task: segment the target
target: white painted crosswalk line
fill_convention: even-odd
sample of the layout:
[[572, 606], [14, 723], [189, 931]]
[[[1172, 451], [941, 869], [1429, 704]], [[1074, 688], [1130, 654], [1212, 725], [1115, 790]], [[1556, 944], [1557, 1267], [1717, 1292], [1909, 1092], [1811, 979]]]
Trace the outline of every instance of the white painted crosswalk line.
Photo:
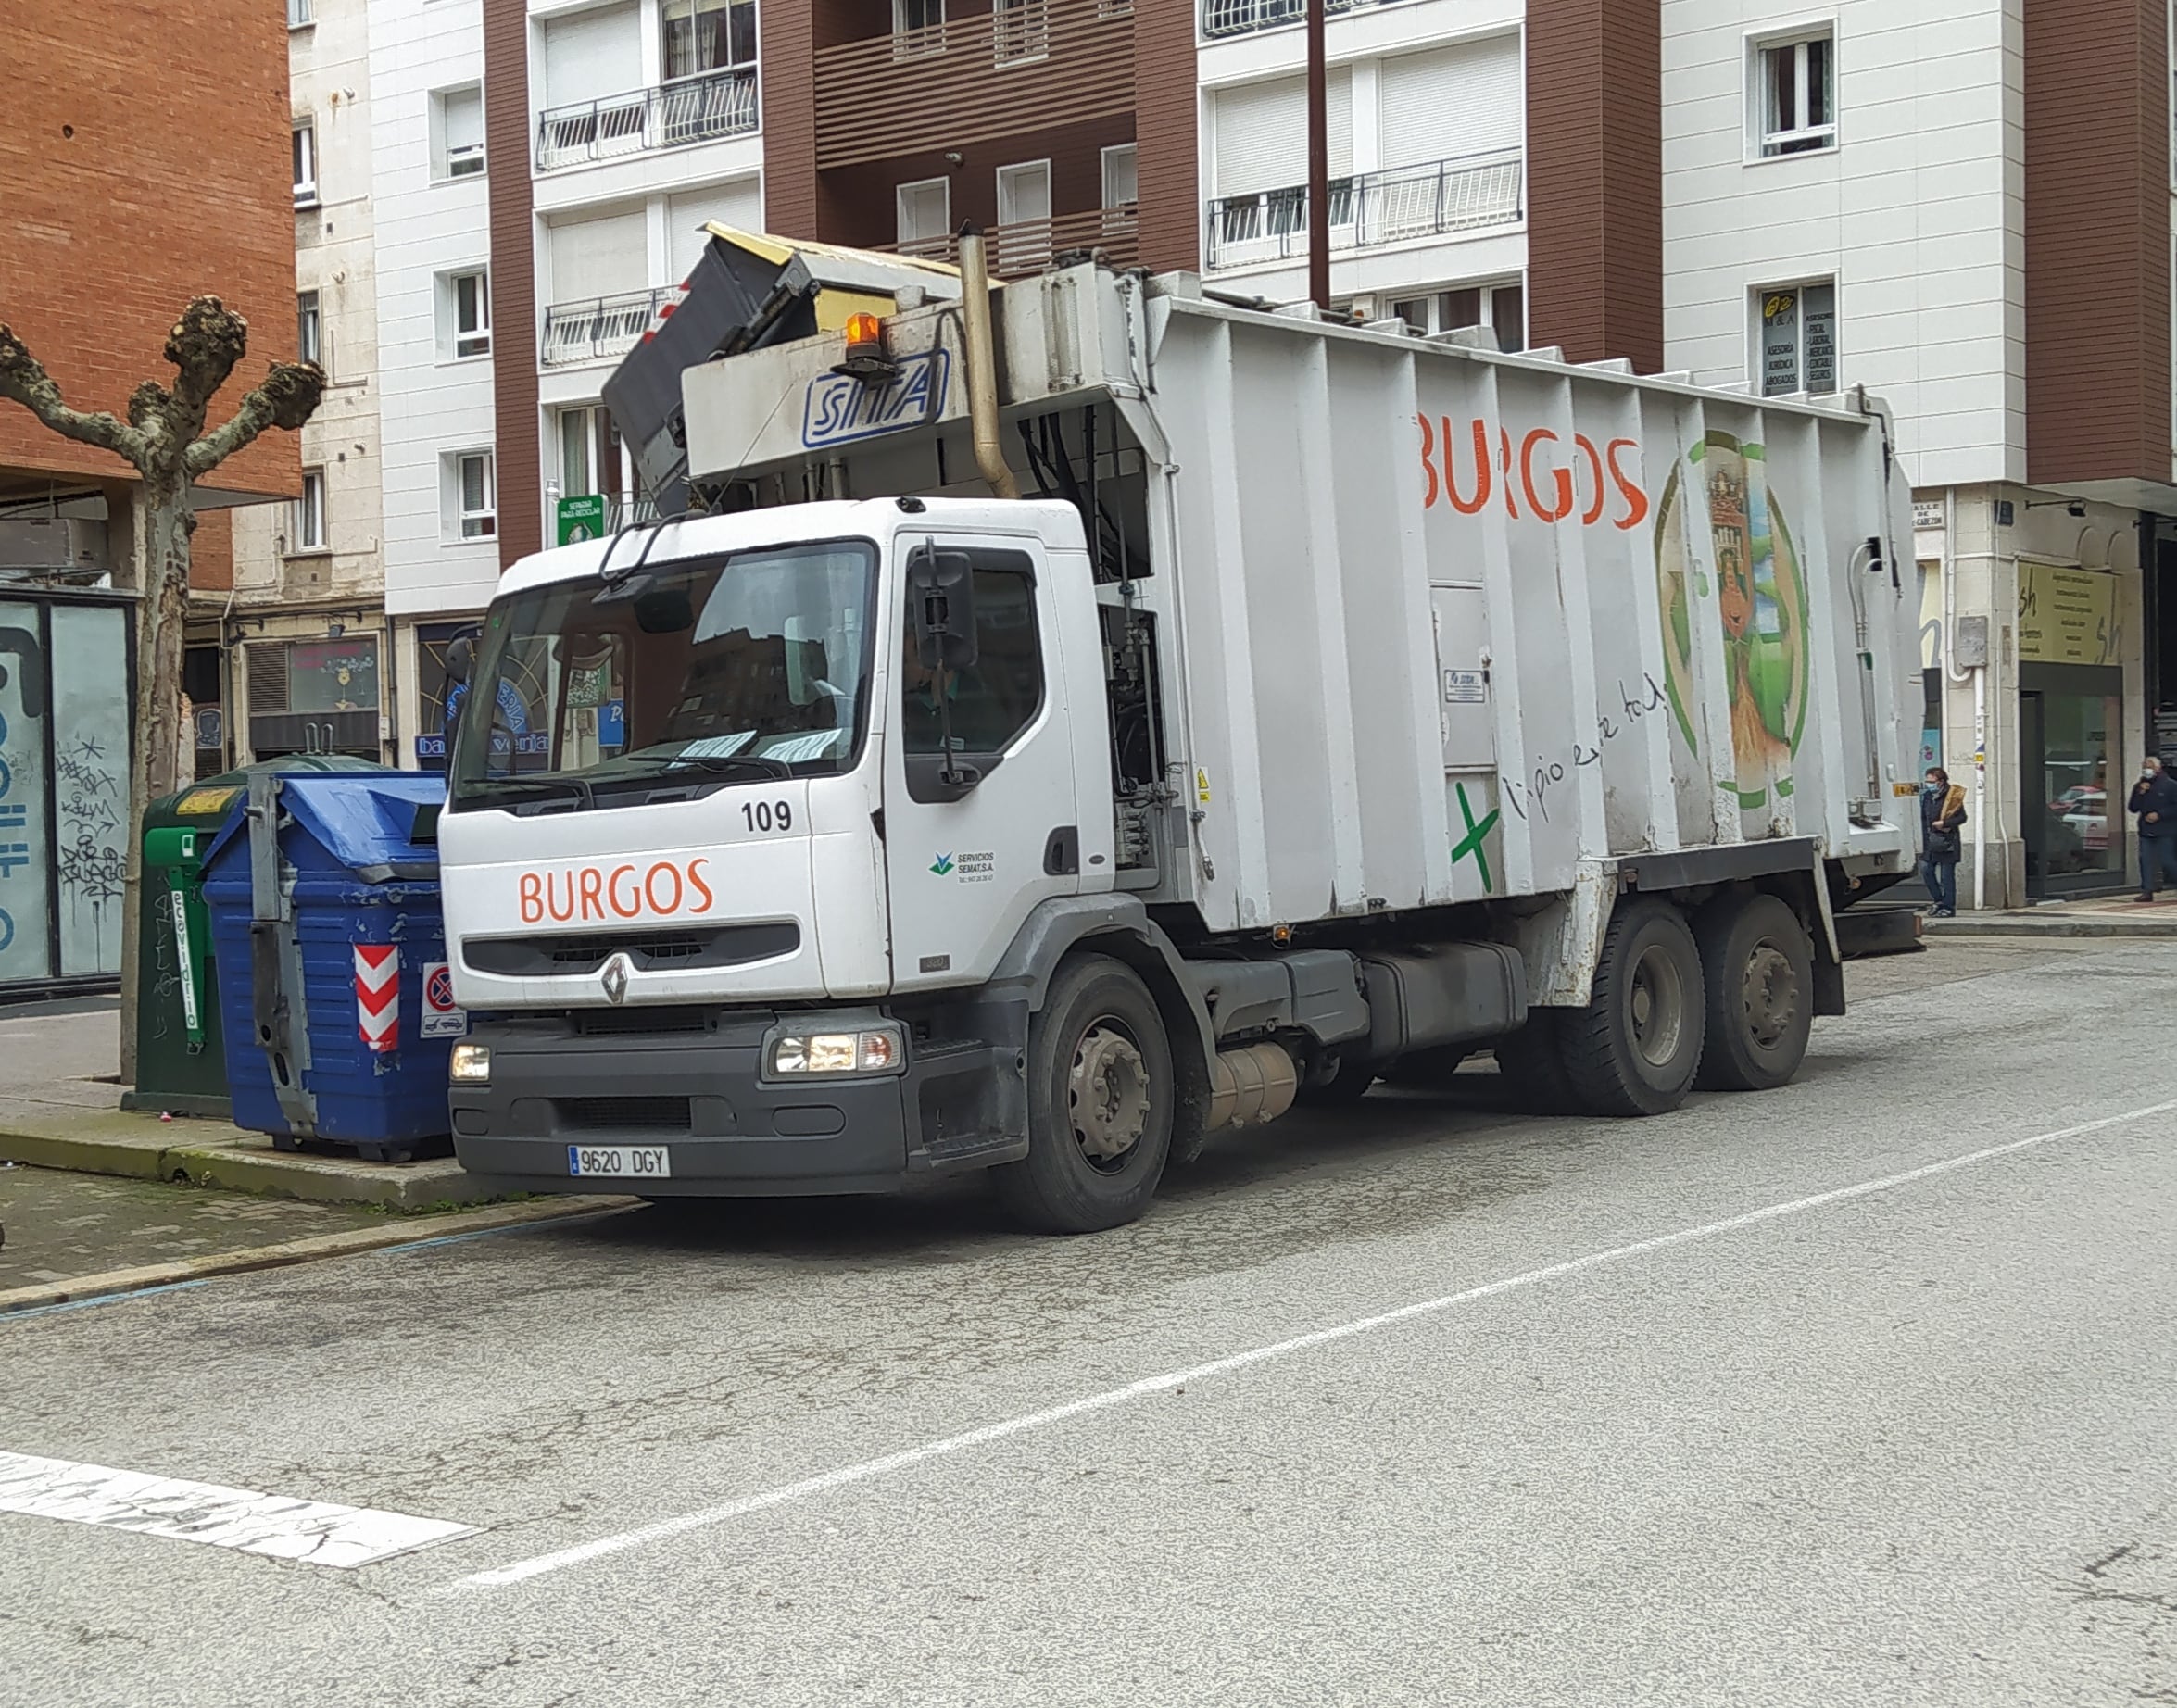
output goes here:
[[337, 1568], [352, 1568], [472, 1532], [475, 1526], [0, 1451], [0, 1512], [90, 1524]]

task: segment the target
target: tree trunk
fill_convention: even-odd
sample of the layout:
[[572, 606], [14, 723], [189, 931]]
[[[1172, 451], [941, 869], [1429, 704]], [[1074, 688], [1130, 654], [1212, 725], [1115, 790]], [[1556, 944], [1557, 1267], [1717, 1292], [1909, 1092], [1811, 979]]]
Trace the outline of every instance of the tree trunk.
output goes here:
[[147, 803], [176, 792], [182, 783], [179, 766], [180, 722], [191, 539], [195, 525], [192, 493], [178, 472], [170, 481], [138, 486], [133, 505], [139, 571], [136, 614], [135, 753], [131, 773], [130, 839], [126, 853], [121, 944], [120, 1078], [125, 1086], [136, 1084], [139, 1018], [136, 998], [143, 878], [142, 829]]

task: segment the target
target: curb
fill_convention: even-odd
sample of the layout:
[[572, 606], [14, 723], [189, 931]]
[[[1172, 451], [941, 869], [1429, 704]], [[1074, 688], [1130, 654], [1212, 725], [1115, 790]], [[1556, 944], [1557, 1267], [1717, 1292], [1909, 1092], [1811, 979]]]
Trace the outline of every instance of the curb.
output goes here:
[[1962, 916], [1951, 919], [1924, 921], [1926, 938], [1966, 937], [2133, 938], [2139, 939], [2177, 938], [2177, 915], [2158, 918], [2086, 915], [2048, 917], [2044, 919], [1995, 917], [1983, 919]]
[[614, 1213], [635, 1207], [639, 1199], [613, 1197], [515, 1204], [481, 1211], [434, 1215], [423, 1221], [309, 1237], [272, 1245], [107, 1272], [0, 1291], [0, 1322], [14, 1313], [225, 1275], [296, 1265], [319, 1260], [583, 1216]]
[[480, 1205], [507, 1195], [509, 1189], [498, 1182], [468, 1174], [450, 1157], [400, 1164], [374, 1163], [342, 1156], [277, 1150], [220, 1140], [147, 1145], [79, 1134], [35, 1133], [0, 1127], [0, 1156], [35, 1167], [166, 1182], [182, 1180], [195, 1186], [308, 1201], [368, 1205], [409, 1212], [451, 1204]]

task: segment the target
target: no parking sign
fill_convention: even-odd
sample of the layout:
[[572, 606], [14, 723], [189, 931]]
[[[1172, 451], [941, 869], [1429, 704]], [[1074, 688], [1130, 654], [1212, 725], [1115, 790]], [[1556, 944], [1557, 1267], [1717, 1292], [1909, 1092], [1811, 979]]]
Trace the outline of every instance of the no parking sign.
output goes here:
[[421, 1036], [424, 1037], [460, 1036], [467, 1033], [466, 1012], [456, 1004], [447, 962], [425, 963], [423, 970], [424, 1002], [421, 1024]]

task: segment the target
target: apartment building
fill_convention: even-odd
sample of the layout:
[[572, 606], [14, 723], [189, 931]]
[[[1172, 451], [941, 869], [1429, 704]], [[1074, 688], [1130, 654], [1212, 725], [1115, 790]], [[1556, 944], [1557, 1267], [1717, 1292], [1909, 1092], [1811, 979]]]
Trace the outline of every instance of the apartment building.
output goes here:
[[1924, 753], [1973, 792], [1961, 889], [1993, 906], [2125, 886], [2135, 875], [2123, 801], [2145, 751], [2177, 746], [2177, 560], [2171, 539], [2177, 493], [2171, 445], [2172, 90], [2167, 0], [2112, 6], [2042, 0], [1842, 0], [1806, 10], [1751, 0], [1740, 5], [1664, 5], [1664, 341], [1667, 366], [1770, 396], [1862, 385], [1897, 410], [1899, 452], [1914, 481], [1926, 691]]
[[[174, 378], [160, 352], [177, 312], [193, 295], [214, 291], [251, 322], [251, 362], [294, 355], [293, 248], [286, 185], [285, 28], [258, 0], [199, 0], [164, 10], [107, 0], [12, 0], [5, 26], [9, 93], [0, 119], [0, 316], [40, 358], [75, 408], [123, 414], [138, 383]], [[137, 575], [132, 470], [106, 451], [56, 437], [14, 403], [0, 403], [0, 989], [15, 992], [109, 979], [118, 969], [132, 724], [131, 602], [121, 592]], [[280, 509], [301, 490], [296, 437], [274, 432], [218, 468], [199, 489], [194, 566], [198, 586], [223, 589], [231, 574], [227, 517]], [[150, 65], [157, 66], [157, 122], [137, 96]], [[233, 409], [244, 387], [237, 382], [213, 406]]]
[[368, 0], [285, 0], [295, 258], [292, 315], [295, 348], [324, 369], [329, 381], [318, 410], [300, 433], [301, 489], [293, 504], [236, 513], [231, 585], [199, 593], [193, 601], [188, 671], [196, 717], [197, 774], [293, 753], [318, 752], [388, 760], [394, 756], [386, 686], [390, 668], [384, 614], [384, 532], [377, 279], [379, 239], [373, 194], [375, 119]]

